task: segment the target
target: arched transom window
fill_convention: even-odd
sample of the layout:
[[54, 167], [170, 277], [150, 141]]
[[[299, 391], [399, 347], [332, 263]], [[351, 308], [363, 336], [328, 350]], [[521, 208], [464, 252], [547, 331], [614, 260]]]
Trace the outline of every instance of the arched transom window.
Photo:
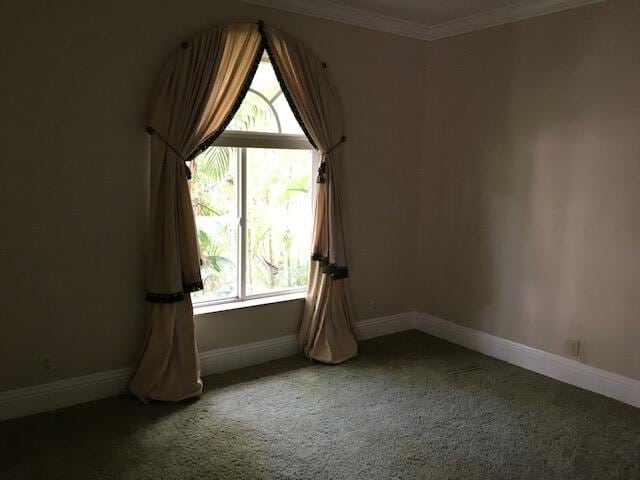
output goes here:
[[227, 303], [280, 295], [307, 292], [311, 232], [313, 176], [315, 160], [314, 152], [296, 119], [281, 88], [266, 51], [262, 56], [249, 90], [229, 125], [212, 146], [200, 154], [192, 163], [191, 192], [201, 250], [204, 291], [193, 294], [195, 305]]
[[303, 131], [295, 118], [280, 86], [273, 68], [266, 52], [262, 56], [254, 78], [245, 98], [236, 114], [228, 126], [226, 131], [247, 131], [271, 133], [303, 135]]

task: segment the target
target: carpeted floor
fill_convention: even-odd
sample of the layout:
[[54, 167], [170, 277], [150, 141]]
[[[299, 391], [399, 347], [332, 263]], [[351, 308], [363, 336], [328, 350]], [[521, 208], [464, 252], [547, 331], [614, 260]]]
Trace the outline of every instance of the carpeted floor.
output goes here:
[[414, 331], [362, 342], [360, 357], [339, 366], [318, 365], [297, 356], [204, 379], [207, 390], [201, 399], [185, 403], [142, 405], [130, 397], [117, 397], [0, 424], [0, 479], [15, 479], [325, 479], [640, 479], [640, 410], [561, 383]]

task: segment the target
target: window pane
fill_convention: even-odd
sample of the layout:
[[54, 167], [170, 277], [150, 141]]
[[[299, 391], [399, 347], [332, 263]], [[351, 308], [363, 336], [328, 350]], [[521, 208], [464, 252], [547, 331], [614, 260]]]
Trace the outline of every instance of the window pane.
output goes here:
[[236, 131], [245, 131], [262, 132], [279, 133], [279, 128], [276, 116], [269, 103], [257, 94], [249, 90], [240, 107], [230, 123], [227, 130]]
[[244, 131], [272, 133], [303, 134], [281, 89], [274, 70], [265, 51], [259, 65], [248, 92], [240, 107], [227, 128], [228, 131]]
[[302, 135], [304, 134], [289, 105], [283, 93], [274, 100], [273, 105], [276, 111], [280, 121], [281, 129], [282, 133], [289, 134], [297, 134]]
[[247, 270], [246, 275], [247, 291], [249, 295], [259, 294], [306, 286], [308, 282], [311, 233], [312, 171], [312, 152], [307, 150], [261, 149], [247, 148]]
[[250, 88], [263, 94], [269, 101], [280, 93], [281, 89], [273, 68], [269, 60], [268, 55], [265, 50], [262, 57]]
[[204, 291], [192, 294], [193, 300], [218, 299], [236, 297], [238, 281], [237, 272], [238, 246], [238, 175], [237, 168], [238, 149], [226, 147], [211, 147], [198, 156], [192, 164], [191, 193], [201, 251], [202, 266], [201, 273], [204, 284]]

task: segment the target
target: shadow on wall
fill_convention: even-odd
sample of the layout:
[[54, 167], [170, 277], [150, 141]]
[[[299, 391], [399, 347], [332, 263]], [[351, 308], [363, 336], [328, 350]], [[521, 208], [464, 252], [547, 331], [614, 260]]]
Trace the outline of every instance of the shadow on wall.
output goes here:
[[[510, 57], [503, 73], [505, 80], [504, 89], [499, 89], [496, 96], [502, 95], [504, 112], [494, 117], [490, 113], [485, 128], [491, 131], [496, 123], [501, 126], [498, 131], [488, 132], [479, 161], [480, 220], [487, 235], [487, 259], [491, 269], [485, 283], [493, 286], [494, 295], [486, 310], [482, 311], [479, 325], [480, 329], [491, 329], [500, 335], [534, 340], [539, 344], [544, 337], [555, 338], [579, 337], [574, 287], [578, 262], [575, 245], [582, 235], [575, 215], [581, 201], [576, 185], [585, 156], [585, 122], [588, 118], [589, 105], [578, 90], [583, 78], [583, 65], [588, 59], [596, 33], [595, 17], [590, 17], [595, 22], [580, 25], [580, 38], [549, 35], [545, 20], [513, 25], [509, 33]], [[563, 319], [559, 322], [546, 322], [539, 319]]]
[[[593, 296], [615, 278], [607, 274], [594, 281], [593, 270], [609, 268], [616, 258], [598, 241], [617, 242], [615, 235], [599, 236], [598, 227], [608, 227], [607, 210], [601, 208], [602, 191], [614, 192], [617, 182], [601, 178], [610, 173], [611, 162], [621, 168], [629, 167], [610, 144], [617, 136], [610, 95], [618, 80], [611, 78], [615, 66], [607, 52], [619, 41], [630, 50], [628, 37], [612, 28], [602, 11], [588, 8], [549, 16], [433, 43], [429, 46], [427, 160], [423, 169], [422, 219], [423, 275], [420, 310], [475, 328], [563, 354], [564, 339], [583, 337], [582, 322], [588, 322], [598, 308]], [[618, 231], [628, 230], [631, 212], [618, 226]], [[614, 303], [617, 295], [613, 294], [607, 299]]]

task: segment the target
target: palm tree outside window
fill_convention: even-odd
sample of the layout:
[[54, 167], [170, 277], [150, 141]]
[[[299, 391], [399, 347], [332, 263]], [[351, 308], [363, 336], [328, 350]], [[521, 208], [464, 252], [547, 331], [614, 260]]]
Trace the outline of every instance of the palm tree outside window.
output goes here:
[[191, 295], [196, 306], [225, 303], [298, 292], [307, 292], [312, 221], [313, 180], [317, 162], [315, 152], [300, 127], [283, 93], [266, 51], [262, 56], [250, 87], [232, 121], [211, 147], [199, 154], [192, 163], [191, 193], [201, 251], [204, 290]]

